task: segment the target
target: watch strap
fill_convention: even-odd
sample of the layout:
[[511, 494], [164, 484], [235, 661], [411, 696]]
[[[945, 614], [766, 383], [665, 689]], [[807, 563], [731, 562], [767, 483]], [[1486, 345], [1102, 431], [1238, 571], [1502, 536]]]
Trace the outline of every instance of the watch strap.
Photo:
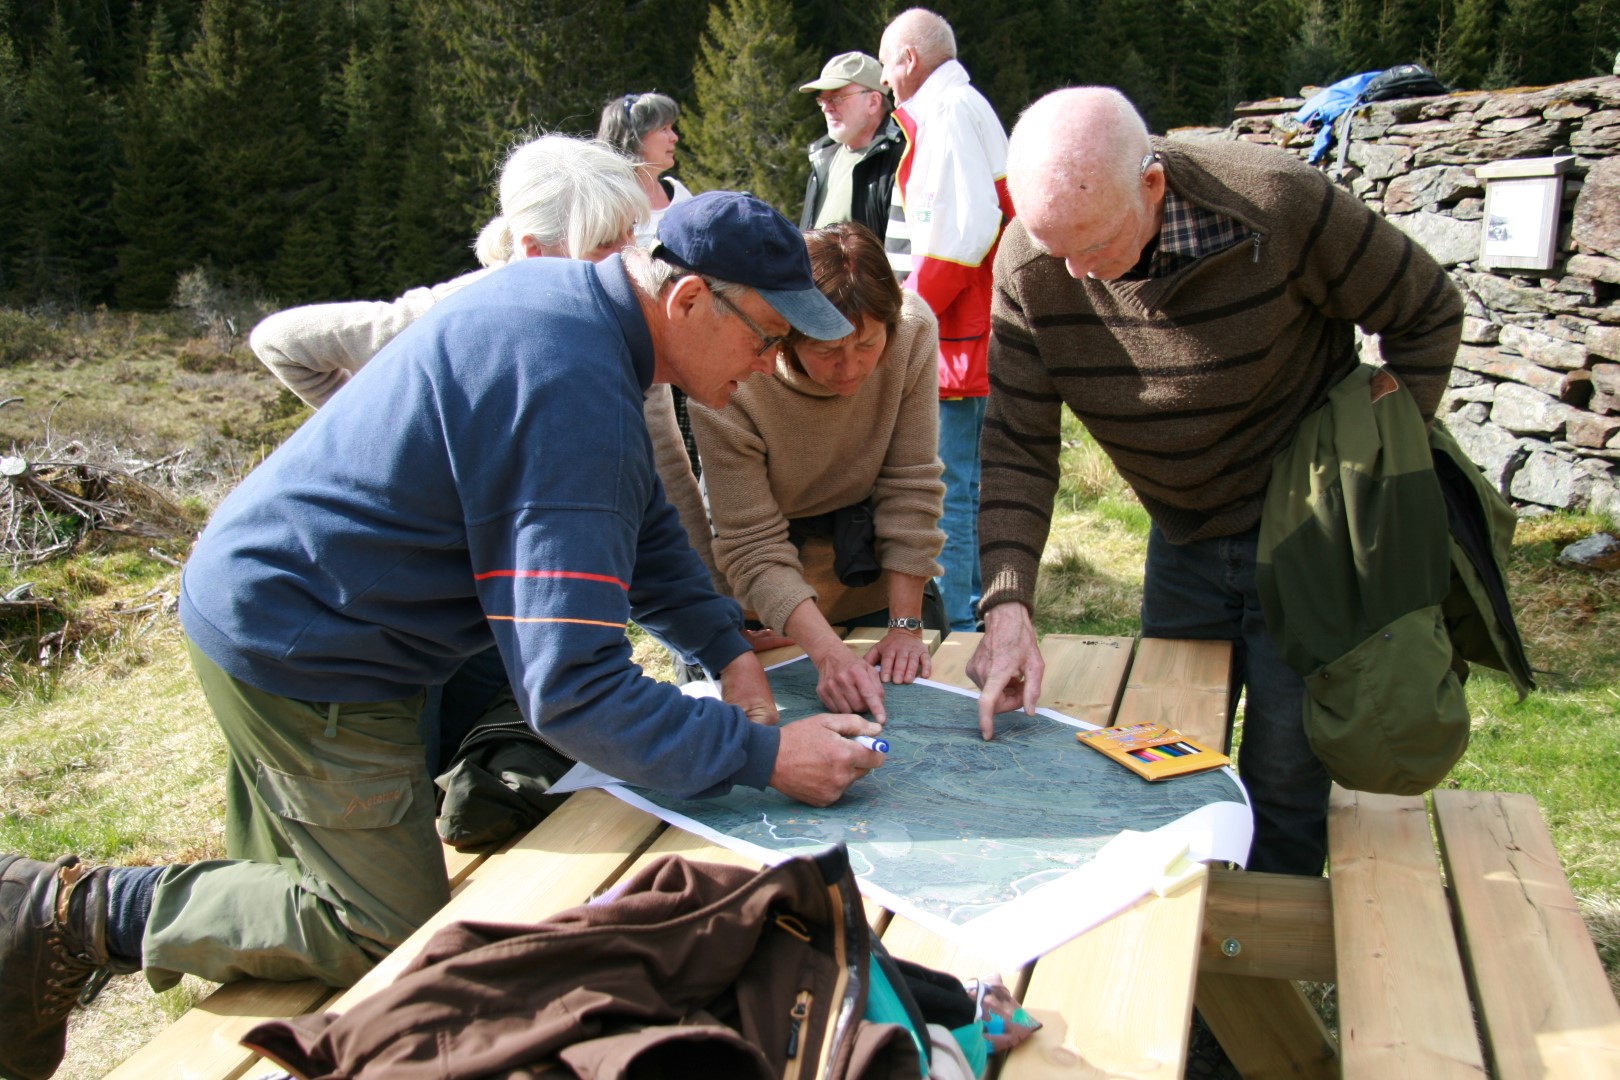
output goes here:
[[920, 618], [891, 617], [888, 621], [888, 629], [901, 629], [919, 631], [923, 630], [923, 624]]

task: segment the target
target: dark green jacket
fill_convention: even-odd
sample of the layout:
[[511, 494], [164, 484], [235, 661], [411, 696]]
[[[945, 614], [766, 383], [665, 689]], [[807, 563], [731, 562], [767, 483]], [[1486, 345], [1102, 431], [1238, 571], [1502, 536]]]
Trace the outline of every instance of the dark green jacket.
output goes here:
[[1405, 794], [1425, 792], [1441, 781], [1466, 749], [1470, 723], [1462, 687], [1471, 661], [1506, 671], [1523, 697], [1534, 685], [1507, 595], [1504, 573], [1517, 514], [1484, 479], [1438, 420], [1428, 431], [1410, 394], [1386, 369], [1362, 364], [1332, 390], [1326, 404], [1303, 420], [1294, 441], [1275, 461], [1259, 530], [1258, 587], [1269, 630], [1286, 661], [1305, 678], [1304, 725], [1314, 751], [1337, 783], [1359, 790]]

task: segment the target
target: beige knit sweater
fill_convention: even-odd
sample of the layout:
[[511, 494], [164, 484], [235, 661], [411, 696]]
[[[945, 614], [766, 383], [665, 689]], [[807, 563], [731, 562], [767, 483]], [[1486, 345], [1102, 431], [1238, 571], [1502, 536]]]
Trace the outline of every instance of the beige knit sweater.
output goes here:
[[1446, 384], [1460, 335], [1462, 298], [1443, 270], [1421, 247], [1317, 171], [1278, 151], [1239, 142], [1153, 140], [1171, 188], [1187, 200], [1238, 221], [1248, 237], [1163, 278], [1110, 281], [1072, 279], [1061, 261], [1040, 252], [1017, 220], [1007, 229], [996, 258], [989, 398], [982, 442], [980, 553], [985, 588], [982, 609], [1013, 599], [1030, 605], [1057, 487], [1061, 406], [1067, 403], [1110, 457], [1168, 540], [1178, 543], [1239, 534], [1257, 524], [1275, 456], [1292, 441], [1300, 422], [1356, 364], [1354, 327], [1379, 336], [1382, 358], [1409, 387], [1425, 418], [1432, 416]]
[[886, 578], [862, 590], [847, 590], [833, 576], [831, 542], [808, 540], [802, 555], [788, 538], [788, 519], [822, 514], [873, 498], [879, 562], [888, 571], [929, 578], [941, 572], [935, 560], [945, 541], [939, 525], [944, 490], [937, 452], [937, 322], [925, 303], [908, 291], [893, 348], [855, 395], [844, 399], [817, 385], [780, 360], [774, 377], [749, 379], [723, 410], [711, 411], [693, 403], [691, 413], [713, 520], [713, 559], [736, 597], [767, 626], [782, 631], [790, 612], [811, 597], [831, 622], [887, 608]]

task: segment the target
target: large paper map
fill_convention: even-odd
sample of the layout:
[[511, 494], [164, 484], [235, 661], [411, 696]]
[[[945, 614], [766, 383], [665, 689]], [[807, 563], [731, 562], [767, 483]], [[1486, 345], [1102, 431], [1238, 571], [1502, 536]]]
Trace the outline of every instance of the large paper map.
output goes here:
[[[1245, 794], [1230, 769], [1148, 783], [1076, 741], [1075, 730], [1088, 726], [1043, 710], [1035, 718], [1012, 712], [997, 717], [995, 739], [985, 742], [977, 731], [977, 695], [920, 679], [916, 684], [885, 687], [887, 760], [829, 808], [812, 808], [774, 792], [739, 788], [727, 796], [703, 800], [681, 800], [650, 790], [613, 784], [609, 790], [675, 824], [769, 862], [838, 842], [846, 843], [863, 893], [947, 936], [1010, 963], [1022, 963], [1077, 934], [1145, 894], [1166, 865], [1164, 853], [1190, 849], [1190, 859], [1244, 860], [1252, 828]], [[783, 724], [826, 709], [815, 696], [816, 668], [803, 659], [773, 668], [769, 674]], [[1124, 831], [1155, 834], [1152, 838], [1119, 840]]]

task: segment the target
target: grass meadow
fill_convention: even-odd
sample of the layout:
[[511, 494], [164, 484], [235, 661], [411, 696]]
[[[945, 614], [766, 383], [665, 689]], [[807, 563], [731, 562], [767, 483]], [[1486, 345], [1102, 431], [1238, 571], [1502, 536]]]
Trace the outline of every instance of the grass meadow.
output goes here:
[[[8, 653], [0, 664], [0, 850], [43, 859], [74, 851], [89, 861], [146, 864], [223, 856], [223, 744], [186, 662], [173, 604], [187, 541], [104, 541], [90, 537], [66, 560], [0, 569], [0, 597], [26, 583], [57, 602], [55, 615], [6, 614], [0, 628]], [[1562, 546], [1615, 523], [1578, 515], [1552, 515], [1520, 521], [1509, 574], [1521, 624], [1541, 689], [1519, 704], [1504, 677], [1478, 669], [1467, 685], [1474, 725], [1470, 750], [1446, 782], [1452, 786], [1531, 793], [1537, 799], [1614, 984], [1620, 987], [1620, 573], [1597, 574], [1558, 563]], [[167, 473], [173, 500], [201, 525], [210, 506], [298, 417], [238, 341], [205, 345], [185, 326], [99, 315], [68, 326], [44, 355], [0, 369], [0, 395], [26, 398], [0, 414], [0, 437], [19, 449], [80, 440], [150, 461], [180, 453], [190, 471]], [[1136, 628], [1148, 518], [1099, 450], [1070, 417], [1063, 456], [1063, 478], [1037, 596], [1040, 632], [1131, 634]], [[129, 977], [113, 981], [93, 1008], [76, 1013], [61, 1078], [103, 1076], [209, 989], [194, 977], [162, 996]], [[655, 678], [671, 674], [658, 646], [636, 634], [636, 656]]]

